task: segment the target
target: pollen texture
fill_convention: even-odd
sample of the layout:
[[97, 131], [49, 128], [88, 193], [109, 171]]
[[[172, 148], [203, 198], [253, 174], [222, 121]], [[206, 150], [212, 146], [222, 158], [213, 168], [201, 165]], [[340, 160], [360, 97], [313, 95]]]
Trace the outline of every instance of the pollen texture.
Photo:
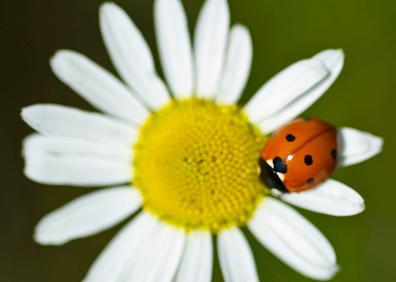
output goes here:
[[258, 161], [265, 138], [249, 121], [237, 106], [220, 106], [211, 101], [196, 99], [175, 101], [150, 115], [140, 130], [139, 139], [134, 149], [134, 174], [133, 185], [139, 189], [143, 197], [143, 209], [169, 223], [189, 230], [194, 229], [208, 229], [213, 232], [229, 227], [244, 225], [253, 213], [257, 205], [266, 192], [266, 187], [260, 182], [258, 168]]

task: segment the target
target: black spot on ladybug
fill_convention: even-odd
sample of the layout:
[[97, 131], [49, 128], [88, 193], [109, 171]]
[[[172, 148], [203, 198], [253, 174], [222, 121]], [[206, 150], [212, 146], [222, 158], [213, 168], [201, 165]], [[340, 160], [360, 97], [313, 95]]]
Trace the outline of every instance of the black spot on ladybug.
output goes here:
[[308, 166], [312, 165], [313, 163], [313, 159], [311, 155], [305, 155], [304, 160], [305, 164]]
[[309, 185], [312, 185], [314, 182], [314, 178], [309, 178], [306, 183]]
[[331, 155], [334, 160], [338, 159], [337, 158], [337, 149], [332, 149], [331, 151]]
[[286, 139], [288, 142], [292, 142], [297, 138], [295, 136], [291, 134], [287, 134]]
[[287, 166], [284, 162], [280, 157], [275, 157], [273, 160], [274, 170], [275, 172], [286, 173], [287, 173]]

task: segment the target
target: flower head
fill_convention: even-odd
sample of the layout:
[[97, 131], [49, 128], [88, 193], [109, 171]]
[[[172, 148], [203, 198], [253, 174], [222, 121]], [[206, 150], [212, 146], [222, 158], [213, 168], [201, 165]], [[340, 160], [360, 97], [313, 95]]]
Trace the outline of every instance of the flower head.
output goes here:
[[[276, 256], [298, 272], [315, 279], [324, 280], [331, 278], [337, 271], [335, 252], [328, 241], [317, 229], [283, 201], [316, 212], [340, 216], [357, 214], [364, 209], [364, 202], [358, 193], [338, 181], [328, 180], [314, 189], [299, 193], [272, 194], [271, 189], [260, 181], [258, 159], [269, 134], [293, 119], [322, 96], [338, 76], [343, 66], [344, 56], [342, 50], [326, 50], [310, 58], [295, 63], [273, 77], [243, 106], [237, 104], [247, 81], [252, 57], [252, 46], [249, 31], [242, 25], [230, 26], [229, 12], [226, 0], [206, 0], [198, 19], [193, 46], [190, 41], [187, 21], [180, 0], [155, 0], [155, 27], [161, 62], [167, 84], [157, 74], [150, 50], [139, 30], [122, 9], [113, 3], [103, 4], [100, 10], [100, 25], [106, 47], [122, 81], [81, 54], [66, 50], [57, 52], [50, 62], [57, 77], [103, 113], [94, 113], [58, 105], [35, 105], [23, 109], [22, 118], [39, 133], [25, 138], [23, 152], [26, 162], [25, 174], [28, 178], [44, 184], [95, 187], [108, 187], [85, 195], [45, 216], [36, 227], [35, 240], [44, 245], [59, 245], [75, 239], [92, 235], [111, 227], [133, 214], [138, 213], [108, 245], [89, 270], [86, 281], [210, 281], [212, 270], [212, 235], [216, 235], [220, 263], [226, 281], [259, 281], [249, 244], [239, 228], [245, 225], [261, 243]], [[382, 138], [350, 128], [341, 128], [338, 132], [340, 149], [338, 166], [346, 166], [363, 161], [381, 152]]]

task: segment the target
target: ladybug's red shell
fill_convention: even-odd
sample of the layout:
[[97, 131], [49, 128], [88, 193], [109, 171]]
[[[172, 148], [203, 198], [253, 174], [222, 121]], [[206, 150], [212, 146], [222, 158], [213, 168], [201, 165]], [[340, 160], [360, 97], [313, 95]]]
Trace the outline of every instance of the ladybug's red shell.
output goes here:
[[328, 123], [315, 119], [311, 119], [307, 120], [297, 119], [279, 130], [275, 135], [270, 138], [261, 152], [261, 156], [272, 168], [282, 181], [284, 187], [289, 192], [298, 192], [310, 189], [327, 179], [336, 167], [337, 147], [337, 133], [335, 128]]

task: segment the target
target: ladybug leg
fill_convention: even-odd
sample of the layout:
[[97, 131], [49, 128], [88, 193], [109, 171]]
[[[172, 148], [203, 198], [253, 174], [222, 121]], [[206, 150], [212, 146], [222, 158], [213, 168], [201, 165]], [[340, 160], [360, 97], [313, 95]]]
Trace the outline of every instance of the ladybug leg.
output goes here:
[[[272, 196], [277, 197], [279, 197], [285, 194], [286, 194], [286, 192], [284, 192], [281, 191], [275, 188], [271, 189], [270, 191], [272, 195]], [[287, 194], [288, 192], [289, 193], [288, 191]]]

